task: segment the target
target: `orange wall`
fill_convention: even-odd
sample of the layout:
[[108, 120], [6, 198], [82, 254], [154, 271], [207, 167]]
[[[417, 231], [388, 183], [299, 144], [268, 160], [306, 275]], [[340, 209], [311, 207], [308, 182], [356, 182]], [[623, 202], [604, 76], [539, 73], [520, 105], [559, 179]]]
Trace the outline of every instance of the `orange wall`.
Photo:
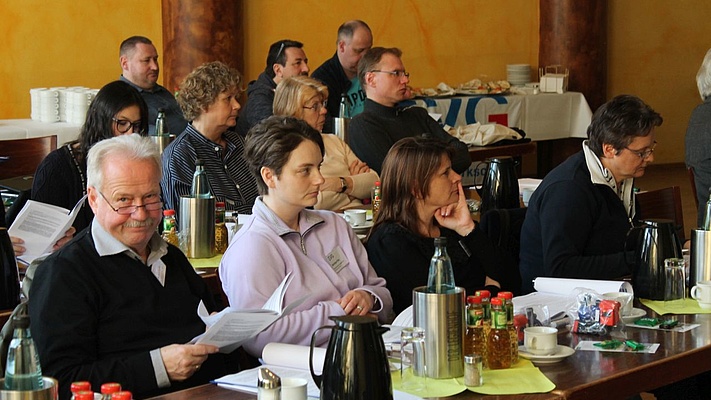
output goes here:
[[[242, 0], [244, 5], [245, 73], [246, 80], [254, 79], [263, 69], [268, 44], [280, 39], [290, 38], [302, 41], [313, 69], [334, 53], [337, 26], [351, 17], [366, 20], [374, 31], [376, 45], [401, 47], [406, 68], [412, 72], [412, 86], [433, 86], [442, 81], [452, 85], [485, 75], [491, 79], [505, 78], [505, 65], [511, 63], [528, 63], [536, 67], [538, 60], [538, 0], [452, 0], [433, 2], [429, 0], [362, 0], [358, 2], [307, 0], [288, 2], [269, 0]], [[100, 1], [81, 0], [49, 2], [36, 0], [1, 0], [3, 15], [0, 34], [3, 41], [0, 52], [0, 118], [29, 118], [29, 88], [36, 87], [81, 85], [97, 88], [119, 76], [118, 45], [123, 38], [140, 33], [153, 39], [162, 52], [160, 1], [114, 0]], [[637, 94], [660, 112], [666, 121], [658, 131], [657, 163], [683, 162], [683, 137], [691, 110], [700, 102], [695, 86], [695, 74], [706, 50], [711, 46], [711, 3], [706, 0], [608, 0], [608, 97], [623, 93]]]

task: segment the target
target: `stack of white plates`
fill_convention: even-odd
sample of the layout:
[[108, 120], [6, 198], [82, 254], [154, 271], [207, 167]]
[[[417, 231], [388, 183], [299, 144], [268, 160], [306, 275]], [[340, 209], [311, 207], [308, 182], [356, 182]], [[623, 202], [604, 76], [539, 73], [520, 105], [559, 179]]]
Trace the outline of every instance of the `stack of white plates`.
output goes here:
[[507, 80], [513, 85], [524, 85], [527, 83], [531, 82], [531, 68], [529, 64], [508, 64], [507, 67]]

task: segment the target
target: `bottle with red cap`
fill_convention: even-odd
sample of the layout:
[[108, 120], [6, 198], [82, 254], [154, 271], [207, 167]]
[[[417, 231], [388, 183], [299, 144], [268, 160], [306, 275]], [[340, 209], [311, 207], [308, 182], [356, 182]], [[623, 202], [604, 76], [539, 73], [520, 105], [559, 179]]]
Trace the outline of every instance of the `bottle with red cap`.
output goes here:
[[113, 393], [111, 397], [111, 400], [132, 400], [132, 393], [129, 391], [118, 391], [120, 392]]
[[503, 299], [504, 303], [504, 307], [506, 311], [507, 317], [507, 330], [510, 336], [511, 356], [511, 365], [517, 364], [518, 360], [518, 335], [516, 330], [514, 326], [514, 316], [513, 293], [507, 291], [503, 291], [498, 293], [498, 297]]
[[85, 390], [87, 391], [79, 391], [75, 393], [73, 393], [71, 399], [76, 400], [94, 400], [94, 392], [90, 390]]
[[491, 326], [491, 309], [490, 304], [491, 294], [489, 290], [477, 290], [475, 293], [476, 296], [480, 296], [481, 298], [484, 315], [483, 323], [484, 329], [484, 334], [485, 338], [488, 338]]
[[165, 241], [175, 246], [179, 246], [179, 241], [177, 233], [177, 226], [175, 216], [175, 210], [170, 209], [163, 211], [164, 218], [163, 219], [163, 227], [162, 236]]
[[466, 325], [464, 349], [464, 355], [471, 355], [475, 354], [481, 356], [482, 362], [485, 362], [486, 358], [486, 337], [484, 336], [483, 323], [484, 315], [480, 296], [467, 296]]
[[510, 342], [510, 336], [507, 330], [507, 320], [506, 311], [504, 307], [502, 298], [497, 297], [491, 299], [492, 326], [487, 340], [488, 344], [487, 352], [489, 369], [504, 369], [511, 367]]
[[[76, 400], [76, 395], [77, 393], [82, 392], [91, 391], [91, 386], [90, 382], [86, 381], [79, 381], [75, 382], [72, 382], [70, 386], [70, 391], [72, 394], [71, 400]], [[93, 393], [92, 391], [92, 395], [93, 397]]]
[[228, 236], [228, 231], [225, 222], [225, 202], [216, 202], [215, 211], [215, 254], [224, 254], [227, 248], [229, 243]]
[[109, 383], [105, 383], [101, 385], [100, 391], [102, 396], [101, 395], [101, 400], [111, 400], [113, 394], [121, 391], [121, 385], [118, 383], [113, 382]]

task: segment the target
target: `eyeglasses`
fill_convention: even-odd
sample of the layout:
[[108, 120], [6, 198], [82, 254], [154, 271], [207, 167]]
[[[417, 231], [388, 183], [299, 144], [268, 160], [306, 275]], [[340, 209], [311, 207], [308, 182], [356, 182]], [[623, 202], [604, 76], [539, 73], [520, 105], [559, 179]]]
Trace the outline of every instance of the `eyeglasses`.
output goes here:
[[400, 78], [405, 77], [409, 78], [410, 74], [404, 70], [384, 71], [386, 70], [372, 70], [368, 72], [380, 73], [384, 73], [392, 75], [394, 77]]
[[134, 133], [144, 133], [141, 127], [142, 123], [141, 119], [135, 122], [124, 119], [118, 119], [112, 116], [112, 120], [115, 122], [118, 131], [123, 134], [129, 132], [130, 130]]
[[130, 215], [136, 212], [139, 208], [143, 208], [147, 211], [154, 211], [162, 209], [164, 203], [161, 201], [139, 205], [123, 206], [118, 208], [114, 208], [107, 198], [99, 191], [101, 196], [107, 203], [111, 208], [114, 211], [120, 215]]
[[303, 106], [304, 109], [308, 109], [313, 110], [317, 112], [319, 112], [321, 109], [326, 108], [327, 104], [327, 101], [322, 101], [324, 102], [319, 102], [315, 103], [311, 106]]
[[646, 159], [651, 155], [652, 155], [654, 151], [657, 144], [656, 140], [651, 147], [647, 149], [642, 151], [636, 150], [631, 149], [627, 147], [624, 147], [624, 148], [640, 157], [641, 161]]

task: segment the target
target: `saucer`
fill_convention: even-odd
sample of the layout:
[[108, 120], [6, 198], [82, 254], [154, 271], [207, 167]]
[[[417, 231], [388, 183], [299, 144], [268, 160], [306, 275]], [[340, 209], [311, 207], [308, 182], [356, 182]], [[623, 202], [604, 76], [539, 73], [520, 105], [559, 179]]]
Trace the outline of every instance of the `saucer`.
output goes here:
[[353, 230], [357, 233], [367, 233], [368, 230], [373, 227], [373, 222], [371, 221], [366, 221], [366, 223], [362, 225], [356, 226], [354, 226], [350, 225]]
[[633, 308], [631, 313], [629, 315], [625, 315], [621, 316], [621, 318], [626, 324], [632, 323], [646, 315], [646, 311], [642, 309], [638, 308]]
[[529, 360], [536, 364], [552, 364], [557, 363], [570, 356], [574, 354], [575, 350], [569, 346], [558, 345], [556, 353], [552, 355], [536, 355], [526, 352], [526, 346], [519, 346], [519, 356]]

